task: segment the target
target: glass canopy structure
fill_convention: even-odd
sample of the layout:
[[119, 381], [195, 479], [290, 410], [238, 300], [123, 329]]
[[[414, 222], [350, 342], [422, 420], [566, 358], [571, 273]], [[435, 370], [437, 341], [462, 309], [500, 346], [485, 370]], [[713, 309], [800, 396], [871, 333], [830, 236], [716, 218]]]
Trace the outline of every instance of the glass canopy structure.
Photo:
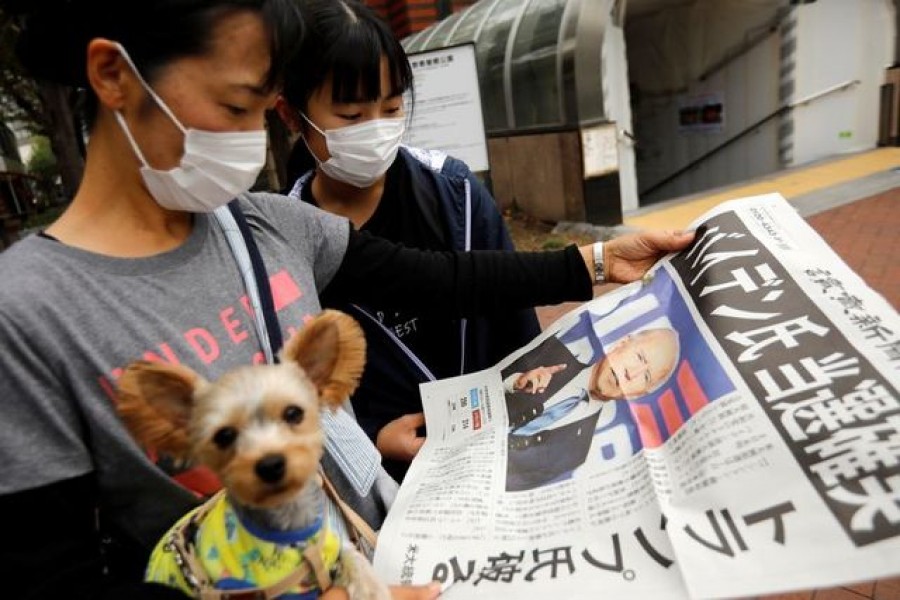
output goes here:
[[[491, 164], [488, 176], [496, 199], [503, 206], [514, 204], [533, 215], [549, 221], [568, 220], [613, 223], [621, 222], [621, 210], [638, 206], [633, 152], [630, 140], [631, 120], [623, 24], [626, 0], [482, 0], [401, 41], [409, 55], [467, 44], [474, 45], [481, 105]], [[530, 173], [527, 183], [520, 175]]]
[[604, 118], [601, 76], [601, 49], [604, 26], [618, 11], [618, 2], [614, 0], [481, 0], [467, 8], [403, 40], [404, 49], [409, 53], [433, 50], [471, 42], [475, 43], [485, 125], [488, 134], [494, 135], [525, 130], [567, 127]]

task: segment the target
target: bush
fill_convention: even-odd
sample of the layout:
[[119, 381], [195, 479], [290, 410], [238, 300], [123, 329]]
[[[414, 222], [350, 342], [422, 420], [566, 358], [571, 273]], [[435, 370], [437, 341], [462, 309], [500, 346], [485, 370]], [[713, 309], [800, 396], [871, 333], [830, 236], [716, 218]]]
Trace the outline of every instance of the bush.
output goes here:
[[58, 198], [60, 194], [59, 183], [60, 178], [56, 159], [53, 153], [48, 139], [42, 136], [38, 136], [32, 139], [32, 154], [26, 166], [27, 172], [36, 178], [34, 189], [37, 199], [37, 207], [51, 206], [59, 203]]
[[26, 166], [27, 172], [39, 178], [52, 181], [58, 178], [58, 171], [56, 159], [52, 151], [48, 138], [41, 136], [36, 136], [32, 141], [33, 148], [31, 156]]

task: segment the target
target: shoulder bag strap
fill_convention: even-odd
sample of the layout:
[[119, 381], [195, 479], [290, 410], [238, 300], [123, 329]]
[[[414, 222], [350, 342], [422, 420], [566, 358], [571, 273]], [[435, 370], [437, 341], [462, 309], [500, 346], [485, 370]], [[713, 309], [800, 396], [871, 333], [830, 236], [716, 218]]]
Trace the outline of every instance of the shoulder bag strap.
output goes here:
[[272, 350], [276, 353], [280, 350], [283, 344], [282, 335], [274, 305], [274, 301], [265, 265], [246, 220], [238, 204], [238, 200], [234, 200], [228, 204], [229, 210], [234, 217], [247, 246], [260, 298], [260, 302]]
[[[281, 348], [283, 341], [265, 266], [245, 218], [236, 199], [228, 203], [227, 210], [217, 209], [215, 214], [221, 225], [240, 269], [255, 313], [262, 316], [264, 323], [260, 324], [257, 316], [257, 324], [261, 338], [267, 338], [269, 345], [263, 340], [263, 348], [270, 363], [277, 361], [276, 353]], [[357, 532], [373, 550], [377, 537], [374, 531], [340, 496], [321, 468], [321, 474], [326, 491], [340, 509], [352, 532]]]
[[[325, 473], [323, 469], [319, 468], [319, 473], [322, 479], [323, 486], [328, 496], [332, 498], [339, 508], [344, 518], [350, 529], [350, 534], [352, 538], [360, 537], [370, 548], [374, 550], [377, 540], [377, 535], [368, 523], [341, 498], [336, 489]], [[358, 540], [353, 540], [358, 546]]]
[[268, 363], [273, 364], [277, 362], [277, 353], [282, 347], [283, 339], [274, 304], [266, 268], [251, 231], [236, 199], [224, 207], [217, 209], [214, 213], [225, 235], [244, 282], [262, 348]]

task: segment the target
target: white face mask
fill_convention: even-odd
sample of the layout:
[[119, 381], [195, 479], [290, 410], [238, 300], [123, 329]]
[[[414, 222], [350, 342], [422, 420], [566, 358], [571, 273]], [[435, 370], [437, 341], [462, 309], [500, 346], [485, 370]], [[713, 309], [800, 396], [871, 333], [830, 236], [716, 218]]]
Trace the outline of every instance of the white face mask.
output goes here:
[[324, 136], [330, 157], [327, 161], [321, 162], [310, 149], [319, 166], [325, 174], [336, 180], [364, 189], [374, 184], [390, 167], [397, 155], [405, 127], [405, 118], [376, 119], [336, 129], [324, 131], [315, 125], [306, 115], [300, 114], [313, 128]]
[[123, 47], [118, 45], [119, 50], [147, 91], [161, 109], [184, 134], [184, 149], [179, 166], [169, 170], [160, 170], [150, 167], [140, 150], [120, 112], [116, 111], [115, 115], [142, 166], [141, 174], [150, 193], [161, 206], [167, 209], [194, 212], [210, 212], [226, 204], [237, 195], [246, 191], [253, 185], [265, 163], [267, 146], [266, 130], [242, 132], [212, 132], [185, 128], [166, 105], [145, 81]]

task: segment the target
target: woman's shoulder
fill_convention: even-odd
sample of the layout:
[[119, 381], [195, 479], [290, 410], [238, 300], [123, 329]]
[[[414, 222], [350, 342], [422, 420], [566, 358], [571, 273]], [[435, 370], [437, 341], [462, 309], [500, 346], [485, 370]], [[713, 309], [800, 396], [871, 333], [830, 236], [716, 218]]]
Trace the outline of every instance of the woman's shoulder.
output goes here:
[[250, 227], [264, 237], [273, 237], [282, 239], [295, 246], [306, 248], [319, 245], [323, 240], [346, 240], [349, 230], [349, 221], [344, 217], [327, 212], [300, 200], [279, 193], [265, 192], [251, 192], [239, 196], [238, 203]]
[[58, 243], [50, 239], [42, 237], [36, 234], [30, 234], [25, 237], [16, 241], [4, 251], [0, 252], [0, 279], [5, 283], [0, 288], [7, 290], [15, 286], [9, 285], [23, 279], [30, 279], [41, 280], [40, 273], [35, 270], [53, 259], [52, 245]]
[[245, 193], [238, 196], [238, 202], [242, 210], [257, 213], [266, 214], [274, 211], [293, 210], [298, 210], [297, 204], [296, 200], [285, 194], [268, 191], [255, 191]]
[[329, 214], [313, 206], [293, 197], [281, 193], [262, 191], [245, 193], [238, 197], [238, 202], [241, 209], [250, 219], [263, 219], [271, 222], [276, 225], [283, 223], [285, 219], [300, 219], [304, 222], [317, 221], [321, 219], [328, 219]]
[[54, 272], [59, 271], [64, 273], [68, 267], [65, 255], [53, 252], [52, 245], [57, 243], [32, 234], [16, 242], [0, 253], [0, 279], [3, 283], [0, 287], [0, 312], [8, 314], [17, 307], [25, 308], [28, 312], [34, 307], [34, 303], [43, 301], [55, 295], [56, 291]]

